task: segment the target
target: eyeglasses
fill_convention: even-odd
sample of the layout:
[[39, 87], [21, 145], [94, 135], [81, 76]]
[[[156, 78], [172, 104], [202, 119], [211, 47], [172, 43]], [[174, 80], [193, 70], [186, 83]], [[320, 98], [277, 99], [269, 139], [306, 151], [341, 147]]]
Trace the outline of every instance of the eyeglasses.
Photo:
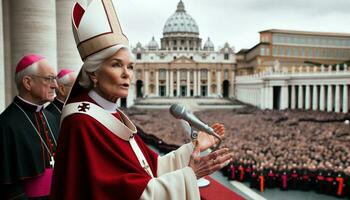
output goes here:
[[56, 83], [57, 80], [57, 76], [43, 76], [35, 75], [31, 75], [31, 76], [43, 79], [48, 82], [52, 83]]

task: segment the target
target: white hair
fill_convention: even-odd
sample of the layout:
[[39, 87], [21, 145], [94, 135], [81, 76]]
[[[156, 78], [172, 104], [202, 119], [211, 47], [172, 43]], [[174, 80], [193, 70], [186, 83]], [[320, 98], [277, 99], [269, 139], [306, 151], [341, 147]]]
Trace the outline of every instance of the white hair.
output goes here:
[[60, 78], [57, 79], [57, 83], [60, 85], [65, 85], [69, 84], [70, 80], [70, 79], [72, 76], [75, 77], [77, 76], [75, 72], [69, 72], [69, 73]]
[[114, 54], [121, 49], [126, 49], [129, 53], [133, 61], [133, 55], [130, 50], [128, 46], [124, 45], [116, 45], [111, 47], [110, 47], [100, 52], [94, 54], [90, 56], [85, 60], [83, 65], [81, 69], [81, 73], [79, 79], [79, 85], [86, 89], [90, 89], [93, 85], [88, 73], [92, 73], [98, 71], [100, 67], [100, 66], [106, 59], [110, 57]]
[[22, 86], [22, 80], [24, 76], [31, 75], [36, 75], [38, 72], [38, 62], [36, 62], [28, 66], [23, 70], [22, 70], [19, 72], [15, 74], [15, 80], [16, 86], [18, 91], [21, 91], [20, 90]]

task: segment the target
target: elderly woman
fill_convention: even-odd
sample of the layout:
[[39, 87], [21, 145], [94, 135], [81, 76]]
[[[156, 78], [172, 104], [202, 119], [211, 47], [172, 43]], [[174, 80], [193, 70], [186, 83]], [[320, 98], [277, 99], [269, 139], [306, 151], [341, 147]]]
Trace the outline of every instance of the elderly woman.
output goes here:
[[[136, 128], [126, 115], [119, 110], [116, 103], [118, 99], [127, 97], [133, 74], [133, 62], [126, 38], [122, 33], [111, 1], [105, 0], [94, 0], [85, 11], [78, 3], [73, 7], [73, 29], [80, 54], [84, 62], [78, 78], [62, 112], [60, 136], [56, 153], [56, 160], [51, 195], [51, 199], [200, 199], [197, 183], [197, 179], [210, 174], [219, 169], [231, 161], [231, 155], [227, 149], [220, 149], [202, 157], [198, 154], [216, 144], [214, 137], [201, 132], [195, 142], [184, 145], [177, 150], [161, 157], [148, 148], [136, 133]], [[224, 133], [224, 127], [219, 124], [214, 124], [213, 128], [221, 137]], [[102, 30], [111, 27], [109, 31], [99, 33], [98, 28], [104, 23], [108, 24]], [[112, 36], [108, 39], [101, 37], [108, 34]]]

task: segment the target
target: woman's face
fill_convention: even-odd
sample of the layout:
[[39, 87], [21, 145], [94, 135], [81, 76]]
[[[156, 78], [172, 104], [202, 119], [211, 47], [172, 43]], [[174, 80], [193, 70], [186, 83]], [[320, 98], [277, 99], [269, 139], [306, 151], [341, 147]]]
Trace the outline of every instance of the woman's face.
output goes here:
[[120, 98], [125, 98], [128, 96], [128, 92], [131, 82], [133, 75], [133, 65], [129, 51], [125, 49], [121, 49], [113, 55], [102, 63], [99, 70], [94, 73], [91, 77], [94, 82], [94, 78], [96, 82], [96, 86], [94, 89], [96, 92], [106, 99], [112, 102], [116, 102]]

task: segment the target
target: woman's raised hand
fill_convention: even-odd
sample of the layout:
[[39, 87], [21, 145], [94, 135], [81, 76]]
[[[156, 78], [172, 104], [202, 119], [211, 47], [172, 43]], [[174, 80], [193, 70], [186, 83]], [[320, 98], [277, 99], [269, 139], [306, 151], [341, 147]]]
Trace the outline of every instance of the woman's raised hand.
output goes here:
[[195, 141], [195, 148], [191, 156], [190, 160], [189, 165], [193, 170], [196, 175], [197, 179], [201, 178], [210, 174], [222, 168], [232, 161], [232, 153], [228, 150], [230, 149], [226, 148], [219, 149], [207, 155], [201, 157], [200, 154], [200, 148], [197, 141], [196, 143]]

